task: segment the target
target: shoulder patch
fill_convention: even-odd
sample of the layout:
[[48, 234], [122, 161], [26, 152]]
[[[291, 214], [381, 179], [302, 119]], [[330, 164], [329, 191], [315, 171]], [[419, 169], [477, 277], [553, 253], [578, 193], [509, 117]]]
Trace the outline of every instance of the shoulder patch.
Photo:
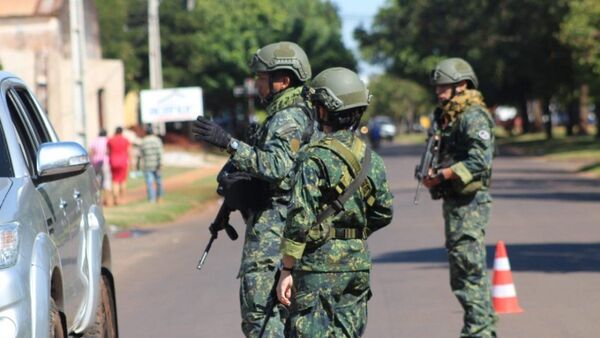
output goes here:
[[300, 148], [300, 140], [296, 138], [293, 138], [290, 143], [290, 147], [293, 153], [296, 153]]
[[490, 137], [490, 133], [486, 130], [482, 130], [478, 132], [478, 136], [483, 140], [489, 140], [491, 136]]

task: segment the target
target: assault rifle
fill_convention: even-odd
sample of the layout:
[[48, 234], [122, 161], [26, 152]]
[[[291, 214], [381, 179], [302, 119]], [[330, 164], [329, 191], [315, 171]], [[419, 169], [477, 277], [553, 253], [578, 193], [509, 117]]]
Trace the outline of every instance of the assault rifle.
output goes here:
[[414, 176], [418, 183], [413, 203], [417, 205], [419, 201], [419, 194], [423, 179], [435, 171], [439, 166], [439, 153], [441, 141], [441, 137], [436, 124], [435, 121], [429, 132], [429, 137], [427, 143], [427, 147], [421, 157], [420, 162], [415, 168], [415, 172]]
[[233, 210], [223, 201], [223, 202], [213, 222], [209, 227], [209, 230], [211, 234], [211, 237], [199, 262], [197, 266], [197, 270], [201, 270], [202, 267], [210, 249], [214, 240], [218, 238], [218, 232], [224, 229], [231, 240], [236, 240], [238, 237], [238, 235], [234, 228], [229, 224], [229, 219], [230, 215]]
[[[279, 281], [281, 270], [278, 269], [274, 277], [274, 283], [271, 290], [269, 294], [270, 299], [267, 305], [267, 308], [264, 320], [259, 333], [258, 338], [263, 338], [269, 320], [273, 314], [275, 308], [279, 302], [277, 295], [277, 286]], [[290, 314], [286, 312], [282, 314], [282, 312], [288, 309], [284, 307], [285, 308], [280, 308], [280, 315], [286, 317]]]
[[[231, 240], [236, 240], [238, 235], [234, 228], [229, 224], [229, 218], [231, 213], [236, 210], [239, 210], [245, 218], [249, 202], [256, 202], [256, 198], [248, 202], [248, 194], [242, 189], [246, 188], [254, 192], [258, 191], [255, 187], [248, 184], [251, 180], [251, 176], [247, 173], [239, 172], [231, 162], [227, 162], [220, 172], [217, 177], [218, 186], [216, 192], [224, 198], [223, 202], [214, 220], [209, 229], [211, 237], [197, 266], [199, 271], [202, 267], [214, 240], [217, 239], [218, 231], [225, 230]], [[258, 136], [259, 125], [255, 123], [251, 123], [248, 127], [244, 138], [249, 145], [254, 145]]]

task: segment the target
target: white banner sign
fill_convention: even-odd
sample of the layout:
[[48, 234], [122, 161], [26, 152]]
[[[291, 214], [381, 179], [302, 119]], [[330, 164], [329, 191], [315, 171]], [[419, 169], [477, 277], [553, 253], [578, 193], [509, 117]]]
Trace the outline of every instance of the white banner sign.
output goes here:
[[198, 115], [203, 115], [203, 108], [202, 89], [199, 87], [188, 87], [184, 88], [179, 88], [152, 90], [141, 90], [141, 115], [143, 123], [174, 122], [179, 121], [188, 121], [195, 120]]

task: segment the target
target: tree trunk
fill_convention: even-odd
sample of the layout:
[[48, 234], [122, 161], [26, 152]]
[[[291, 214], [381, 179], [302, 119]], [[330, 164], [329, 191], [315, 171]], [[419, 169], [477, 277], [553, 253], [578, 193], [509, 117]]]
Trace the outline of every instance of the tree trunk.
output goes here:
[[527, 100], [523, 99], [519, 107], [518, 112], [521, 122], [521, 132], [524, 133], [529, 133], [531, 130], [531, 124], [528, 117], [528, 113], [527, 106], [528, 108]]
[[588, 110], [589, 102], [589, 86], [586, 84], [582, 84], [580, 88], [579, 103], [579, 114], [578, 135], [588, 135], [587, 125], [588, 127], [588, 122], [589, 108]]
[[414, 132], [415, 115], [413, 107], [410, 107], [406, 115], [407, 127], [407, 133], [411, 133]]
[[532, 126], [531, 131], [536, 132], [542, 131], [543, 125], [543, 114], [541, 100], [539, 99], [536, 99], [527, 101], [528, 110], [528, 114], [532, 119]]
[[574, 125], [578, 125], [579, 115], [578, 108], [579, 110], [579, 105], [578, 105], [576, 100], [572, 99], [574, 100], [570, 100], [567, 106], [567, 115], [566, 132], [567, 136], [571, 136], [574, 135]]
[[544, 127], [546, 138], [547, 139], [549, 140], [553, 138], [552, 121], [551, 110], [550, 112], [549, 105], [550, 100], [551, 99], [547, 98], [546, 99], [540, 100], [539, 101], [542, 106]]
[[596, 124], [596, 139], [599, 140], [600, 140], [600, 100], [598, 101], [597, 101], [595, 106]]

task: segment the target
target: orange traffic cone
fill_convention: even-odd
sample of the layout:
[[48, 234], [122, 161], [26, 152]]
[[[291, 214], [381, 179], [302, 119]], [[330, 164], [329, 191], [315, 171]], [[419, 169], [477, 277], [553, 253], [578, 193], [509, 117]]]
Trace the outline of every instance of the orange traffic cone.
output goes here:
[[519, 313], [525, 311], [519, 306], [516, 294], [516, 290], [513, 281], [510, 265], [505, 246], [504, 241], [498, 241], [495, 254], [493, 280], [493, 290], [492, 295], [493, 305], [497, 313]]

